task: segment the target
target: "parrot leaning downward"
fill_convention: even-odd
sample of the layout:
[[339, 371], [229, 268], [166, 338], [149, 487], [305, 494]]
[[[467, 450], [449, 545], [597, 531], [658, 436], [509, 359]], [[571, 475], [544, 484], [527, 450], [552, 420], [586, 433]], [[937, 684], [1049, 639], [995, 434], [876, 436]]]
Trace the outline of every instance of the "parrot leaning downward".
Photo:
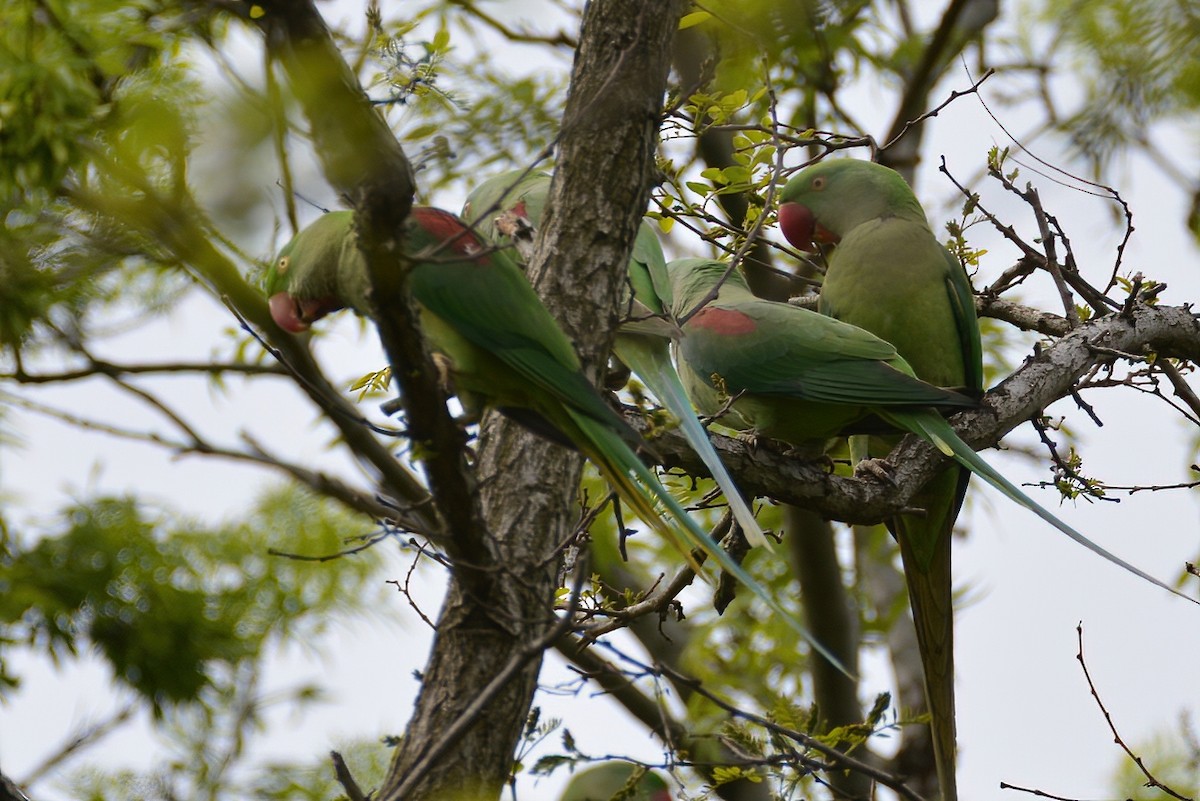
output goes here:
[[[900, 174], [879, 164], [853, 159], [827, 159], [796, 174], [780, 192], [779, 227], [790, 243], [803, 250], [815, 250], [815, 244], [832, 245], [818, 306], [820, 312], [864, 329], [892, 344], [920, 379], [940, 387], [962, 387], [968, 394], [979, 395], [983, 388], [981, 342], [971, 286], [962, 265], [938, 242], [915, 195]], [[944, 801], [955, 801], [955, 732], [951, 545], [953, 529], [965, 497], [970, 471], [953, 463], [918, 491], [912, 501], [925, 515], [900, 515], [887, 522], [899, 545], [922, 661], [938, 777]], [[866, 438], [852, 438], [852, 459]], [[898, 436], [883, 439], [884, 453], [896, 444]]]
[[[679, 332], [670, 317], [670, 285], [666, 275], [666, 261], [654, 230], [643, 221], [635, 241], [628, 268], [629, 294], [627, 320], [618, 329], [614, 342], [614, 351], [619, 359], [637, 374], [659, 401], [678, 419], [682, 433], [709, 470], [725, 497], [735, 518], [752, 546], [771, 547], [734, 481], [712, 446], [704, 429], [697, 418], [670, 357], [669, 343]], [[545, 173], [515, 170], [494, 177], [480, 184], [468, 197], [463, 208], [463, 218], [488, 240], [498, 245], [518, 244], [521, 236], [530, 234], [541, 225], [552, 177]]]
[[[642, 440], [607, 404], [585, 375], [570, 341], [544, 306], [516, 263], [503, 251], [487, 249], [457, 216], [435, 208], [414, 207], [406, 222], [404, 246], [413, 263], [408, 282], [423, 333], [464, 407], [477, 412], [490, 405], [540, 433], [551, 429], [589, 458], [618, 494], [644, 522], [675, 545], [695, 567], [690, 549], [698, 549], [746, 586], [838, 668], [845, 669], [795, 618], [713, 540], [685, 511], [632, 450]], [[283, 329], [297, 334], [326, 314], [348, 306], [369, 317], [373, 315], [367, 266], [358, 247], [353, 212], [328, 212], [299, 233], [281, 250], [264, 283], [273, 320]], [[666, 509], [674, 527], [655, 510], [656, 501]]]

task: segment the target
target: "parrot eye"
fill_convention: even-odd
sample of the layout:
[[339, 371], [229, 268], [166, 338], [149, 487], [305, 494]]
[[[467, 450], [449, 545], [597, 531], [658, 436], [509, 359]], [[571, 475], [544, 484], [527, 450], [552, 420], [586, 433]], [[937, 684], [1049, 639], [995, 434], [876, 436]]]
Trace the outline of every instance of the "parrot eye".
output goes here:
[[825, 188], [827, 181], [826, 176], [817, 176], [812, 180], [811, 187], [814, 190], [819, 191]]
[[285, 274], [290, 264], [290, 256], [284, 256], [279, 259], [277, 267], [277, 273], [281, 275]]

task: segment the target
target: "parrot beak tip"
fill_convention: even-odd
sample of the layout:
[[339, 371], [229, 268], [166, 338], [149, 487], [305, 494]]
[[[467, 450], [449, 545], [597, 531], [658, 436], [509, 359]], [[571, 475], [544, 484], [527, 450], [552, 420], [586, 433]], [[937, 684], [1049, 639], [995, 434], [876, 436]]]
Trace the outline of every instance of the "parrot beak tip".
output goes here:
[[301, 317], [300, 305], [286, 292], [278, 292], [270, 297], [268, 303], [271, 315], [276, 324], [284, 330], [294, 334], [303, 332], [309, 329], [309, 324]]

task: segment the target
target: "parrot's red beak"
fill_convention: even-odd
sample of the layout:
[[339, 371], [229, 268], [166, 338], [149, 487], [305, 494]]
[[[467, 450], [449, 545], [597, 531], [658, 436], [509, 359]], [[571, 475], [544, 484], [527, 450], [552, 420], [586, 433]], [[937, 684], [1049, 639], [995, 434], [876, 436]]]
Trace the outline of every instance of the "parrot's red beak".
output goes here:
[[278, 292], [270, 297], [268, 302], [271, 315], [277, 325], [290, 333], [300, 333], [308, 330], [311, 324], [332, 311], [342, 308], [342, 304], [334, 299], [298, 300], [286, 292]]
[[290, 333], [299, 333], [308, 329], [310, 325], [302, 319], [299, 305], [287, 292], [280, 292], [271, 296], [268, 302], [271, 315], [277, 325]]
[[811, 210], [802, 204], [789, 202], [780, 206], [778, 216], [781, 231], [789, 243], [803, 251], [815, 251], [817, 243], [835, 243], [838, 237], [818, 224]]

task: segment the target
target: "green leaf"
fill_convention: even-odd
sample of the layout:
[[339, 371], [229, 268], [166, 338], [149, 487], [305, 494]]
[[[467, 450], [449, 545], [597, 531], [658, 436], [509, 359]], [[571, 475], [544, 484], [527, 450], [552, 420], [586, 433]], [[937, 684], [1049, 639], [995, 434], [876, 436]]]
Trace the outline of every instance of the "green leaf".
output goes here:
[[684, 30], [693, 27], [706, 21], [712, 17], [711, 13], [707, 11], [696, 11], [684, 15], [680, 20], [678, 27], [679, 30]]

